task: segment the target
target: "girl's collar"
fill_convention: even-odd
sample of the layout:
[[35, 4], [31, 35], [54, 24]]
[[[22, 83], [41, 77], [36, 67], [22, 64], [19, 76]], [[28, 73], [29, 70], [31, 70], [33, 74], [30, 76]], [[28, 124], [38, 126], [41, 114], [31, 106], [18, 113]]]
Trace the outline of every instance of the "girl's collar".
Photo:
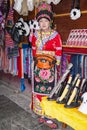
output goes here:
[[40, 30], [39, 31], [40, 35], [41, 33], [44, 34], [53, 34], [51, 33], [55, 31], [54, 30], [50, 30], [45, 32]]

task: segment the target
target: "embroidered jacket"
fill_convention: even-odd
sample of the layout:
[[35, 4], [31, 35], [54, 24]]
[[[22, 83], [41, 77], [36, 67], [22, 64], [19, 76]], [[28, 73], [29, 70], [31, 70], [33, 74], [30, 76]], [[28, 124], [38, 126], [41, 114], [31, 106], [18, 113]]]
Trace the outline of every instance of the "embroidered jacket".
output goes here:
[[59, 33], [55, 31], [49, 32], [42, 32], [42, 33], [41, 35], [40, 31], [36, 31], [31, 38], [29, 38], [32, 43], [32, 46], [33, 56], [35, 56], [37, 50], [50, 51], [54, 51], [55, 52], [55, 56], [57, 63], [58, 66], [60, 63], [62, 52], [62, 44], [61, 39]]

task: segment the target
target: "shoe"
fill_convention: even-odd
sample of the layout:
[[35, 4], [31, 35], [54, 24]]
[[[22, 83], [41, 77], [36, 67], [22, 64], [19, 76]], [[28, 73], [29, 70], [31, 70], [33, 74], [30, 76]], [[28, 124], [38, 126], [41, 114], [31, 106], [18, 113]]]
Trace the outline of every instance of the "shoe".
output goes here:
[[44, 123], [45, 122], [45, 118], [44, 117], [40, 117], [38, 121], [40, 123]]
[[40, 117], [39, 119], [39, 123], [43, 123], [52, 129], [57, 129], [58, 127], [58, 125], [52, 120], [44, 117]]

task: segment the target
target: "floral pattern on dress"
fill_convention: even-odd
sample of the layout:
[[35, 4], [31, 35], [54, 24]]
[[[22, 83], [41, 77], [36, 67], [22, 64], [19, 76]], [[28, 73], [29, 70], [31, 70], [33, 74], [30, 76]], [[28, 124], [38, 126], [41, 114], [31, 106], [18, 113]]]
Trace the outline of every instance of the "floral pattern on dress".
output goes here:
[[38, 82], [48, 83], [49, 82], [53, 82], [54, 78], [54, 72], [52, 68], [50, 69], [44, 69], [36, 68], [38, 69], [34, 72], [35, 76], [35, 80]]
[[35, 84], [34, 91], [40, 93], [49, 94], [53, 87], [54, 82], [55, 78], [54, 79], [55, 75], [54, 77], [54, 70], [55, 72], [54, 67], [50, 69], [41, 69], [36, 67], [35, 71], [34, 72], [34, 76]]

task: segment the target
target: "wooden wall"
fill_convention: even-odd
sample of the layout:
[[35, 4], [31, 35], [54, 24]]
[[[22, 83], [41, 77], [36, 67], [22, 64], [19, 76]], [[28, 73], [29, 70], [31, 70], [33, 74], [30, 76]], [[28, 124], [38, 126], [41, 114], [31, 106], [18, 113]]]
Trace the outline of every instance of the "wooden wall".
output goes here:
[[68, 37], [69, 33], [71, 29], [80, 29], [87, 28], [87, 0], [80, 0], [80, 9], [82, 14], [80, 18], [76, 20], [71, 20], [70, 18], [71, 2], [73, 0], [61, 0], [61, 2], [57, 5], [53, 5], [53, 12], [55, 13], [54, 22], [56, 24], [58, 32], [60, 33], [63, 43], [63, 44], [67, 42], [66, 41]]

